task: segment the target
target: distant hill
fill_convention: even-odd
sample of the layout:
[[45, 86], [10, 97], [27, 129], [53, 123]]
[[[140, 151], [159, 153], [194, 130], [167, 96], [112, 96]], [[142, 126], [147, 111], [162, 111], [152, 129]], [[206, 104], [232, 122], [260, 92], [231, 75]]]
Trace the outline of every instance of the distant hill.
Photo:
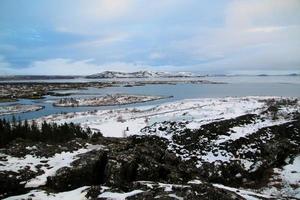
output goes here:
[[163, 78], [182, 77], [196, 77], [196, 75], [190, 72], [160, 72], [146, 71], [128, 72], [109, 71], [105, 71], [103, 72], [87, 76], [85, 77], [88, 78]]
[[289, 76], [300, 76], [300, 74], [294, 73], [290, 74], [287, 75]]
[[285, 74], [279, 75], [281, 74], [276, 75], [262, 74], [256, 75], [259, 76], [299, 76], [300, 74], [294, 73], [290, 73], [292, 74]]

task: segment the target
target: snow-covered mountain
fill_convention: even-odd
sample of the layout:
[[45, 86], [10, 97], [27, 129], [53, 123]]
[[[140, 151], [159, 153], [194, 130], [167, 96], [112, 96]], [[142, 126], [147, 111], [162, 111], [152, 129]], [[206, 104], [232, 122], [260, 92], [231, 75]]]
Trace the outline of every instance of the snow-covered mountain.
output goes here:
[[181, 77], [194, 77], [197, 76], [190, 72], [160, 72], [146, 71], [128, 72], [107, 71], [87, 76], [87, 78], [162, 78]]

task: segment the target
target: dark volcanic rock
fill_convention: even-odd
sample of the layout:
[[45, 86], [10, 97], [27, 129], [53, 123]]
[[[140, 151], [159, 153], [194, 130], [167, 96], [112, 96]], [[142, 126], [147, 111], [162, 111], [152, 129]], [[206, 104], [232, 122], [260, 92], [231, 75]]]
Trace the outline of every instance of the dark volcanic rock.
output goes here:
[[104, 150], [97, 150], [99, 151], [94, 150], [84, 154], [79, 155], [79, 159], [74, 161], [71, 165], [71, 167], [64, 167], [58, 170], [55, 176], [47, 177], [47, 186], [57, 191], [64, 191], [73, 189], [77, 188], [81, 186], [90, 185], [96, 185], [105, 183], [107, 171], [107, 163], [108, 161], [107, 156], [107, 152]]
[[65, 167], [58, 170], [55, 176], [47, 178], [47, 187], [58, 191], [74, 189], [81, 186], [88, 185], [94, 185], [105, 184], [111, 186], [116, 186], [127, 190], [132, 182], [141, 180], [146, 181], [157, 181], [177, 183], [185, 182], [195, 177], [198, 172], [196, 168], [183, 162], [172, 153], [166, 150], [167, 146], [165, 141], [155, 136], [143, 137], [134, 136], [129, 138], [126, 142], [122, 142], [111, 143], [108, 150], [104, 150], [92, 151], [81, 155], [79, 159], [73, 162], [70, 167]]
[[[256, 132], [244, 137], [242, 137], [234, 141], [230, 140], [219, 144], [219, 146], [214, 145], [213, 148], [218, 148], [225, 151], [228, 155], [232, 155], [236, 158], [248, 160], [254, 163], [250, 168], [250, 170], [246, 170], [240, 159], [236, 159], [229, 162], [216, 161], [211, 163], [205, 162], [199, 167], [200, 177], [208, 181], [220, 183], [237, 187], [241, 186], [258, 188], [264, 185], [271, 174], [272, 168], [279, 168], [285, 165], [285, 161], [287, 158], [294, 157], [300, 153], [300, 137], [299, 133], [300, 127], [300, 121], [296, 114], [296, 116], [293, 121], [278, 125], [268, 127], [260, 129]], [[210, 124], [202, 126], [203, 129], [197, 131], [199, 139], [208, 131], [213, 134], [207, 137], [215, 138], [219, 135], [226, 135], [227, 132], [219, 131], [220, 127], [226, 127], [229, 125], [223, 126], [224, 121], [219, 122], [213, 122], [214, 125]], [[212, 148], [211, 143], [206, 140], [203, 141], [194, 139], [192, 144], [189, 140], [182, 138], [183, 144], [188, 146], [189, 150], [202, 149], [202, 152], [208, 151]], [[189, 136], [194, 133], [188, 132]], [[205, 128], [206, 127], [213, 127], [211, 128]]]
[[0, 198], [2, 198], [13, 195], [18, 194], [24, 193], [28, 191], [28, 189], [24, 187], [27, 181], [33, 178], [39, 174], [38, 172], [34, 172], [26, 169], [22, 170], [21, 169], [18, 173], [16, 172], [12, 172], [0, 171]]
[[24, 187], [25, 183], [23, 184], [19, 183], [21, 182], [21, 180], [17, 178], [17, 173], [9, 172], [0, 172], [0, 186], [1, 184], [0, 191], [0, 198], [1, 198], [16, 194], [25, 193], [26, 191], [26, 189]]
[[75, 151], [86, 146], [86, 141], [83, 140], [79, 138], [63, 143], [52, 143], [38, 142], [17, 138], [17, 139], [6, 145], [8, 146], [1, 151], [5, 154], [7, 154], [16, 157], [23, 157], [29, 154], [34, 155], [40, 157], [51, 157], [57, 153], [60, 153], [64, 151]]

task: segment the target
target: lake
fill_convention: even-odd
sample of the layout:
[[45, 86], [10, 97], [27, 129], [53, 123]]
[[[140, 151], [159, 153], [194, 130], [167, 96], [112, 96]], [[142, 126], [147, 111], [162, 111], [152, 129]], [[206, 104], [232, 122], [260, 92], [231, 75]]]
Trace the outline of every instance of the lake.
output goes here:
[[[35, 100], [21, 99], [17, 102], [4, 103], [0, 103], [0, 105], [8, 105], [17, 103], [24, 104], [36, 104], [46, 107], [40, 111], [16, 114], [14, 116], [21, 119], [32, 119], [47, 115], [65, 112], [74, 112], [101, 109], [106, 109], [130, 107], [136, 106], [153, 105], [190, 98], [208, 98], [234, 96], [277, 96], [300, 97], [300, 76], [233, 76], [231, 77], [209, 77], [199, 78], [201, 79], [220, 82], [224, 82], [227, 84], [186, 84], [182, 83], [174, 85], [161, 84], [157, 85], [151, 85], [128, 87], [115, 87], [96, 89], [98, 88], [89, 88], [86, 90], [61, 91], [62, 93], [71, 92], [75, 94], [67, 97], [92, 97], [101, 95], [121, 93], [128, 94], [159, 95], [173, 96], [173, 98], [159, 100], [155, 101], [125, 105], [93, 107], [56, 107], [52, 106], [53, 101], [63, 97], [44, 96], [46, 98], [39, 100]], [[84, 79], [47, 80], [38, 80], [41, 82], [76, 82], [99, 81], [94, 79]], [[1, 117], [9, 120], [13, 117], [11, 115], [0, 116]], [[101, 79], [101, 81], [108, 81], [115, 80], [117, 79]], [[128, 81], [132, 81], [134, 79], [128, 79]], [[39, 82], [35, 80], [34, 82]]]

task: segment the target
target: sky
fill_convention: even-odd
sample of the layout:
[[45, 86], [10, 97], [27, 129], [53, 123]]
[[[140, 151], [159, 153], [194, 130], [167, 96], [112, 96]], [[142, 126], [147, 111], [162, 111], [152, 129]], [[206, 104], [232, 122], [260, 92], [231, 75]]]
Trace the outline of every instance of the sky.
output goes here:
[[88, 75], [106, 70], [123, 71], [150, 70], [155, 71], [192, 71], [207, 74], [258, 74], [262, 73], [273, 74], [300, 73], [300, 0], [150, 0], [28, 0], [24, 1], [14, 0], [0, 0], [0, 75]]

